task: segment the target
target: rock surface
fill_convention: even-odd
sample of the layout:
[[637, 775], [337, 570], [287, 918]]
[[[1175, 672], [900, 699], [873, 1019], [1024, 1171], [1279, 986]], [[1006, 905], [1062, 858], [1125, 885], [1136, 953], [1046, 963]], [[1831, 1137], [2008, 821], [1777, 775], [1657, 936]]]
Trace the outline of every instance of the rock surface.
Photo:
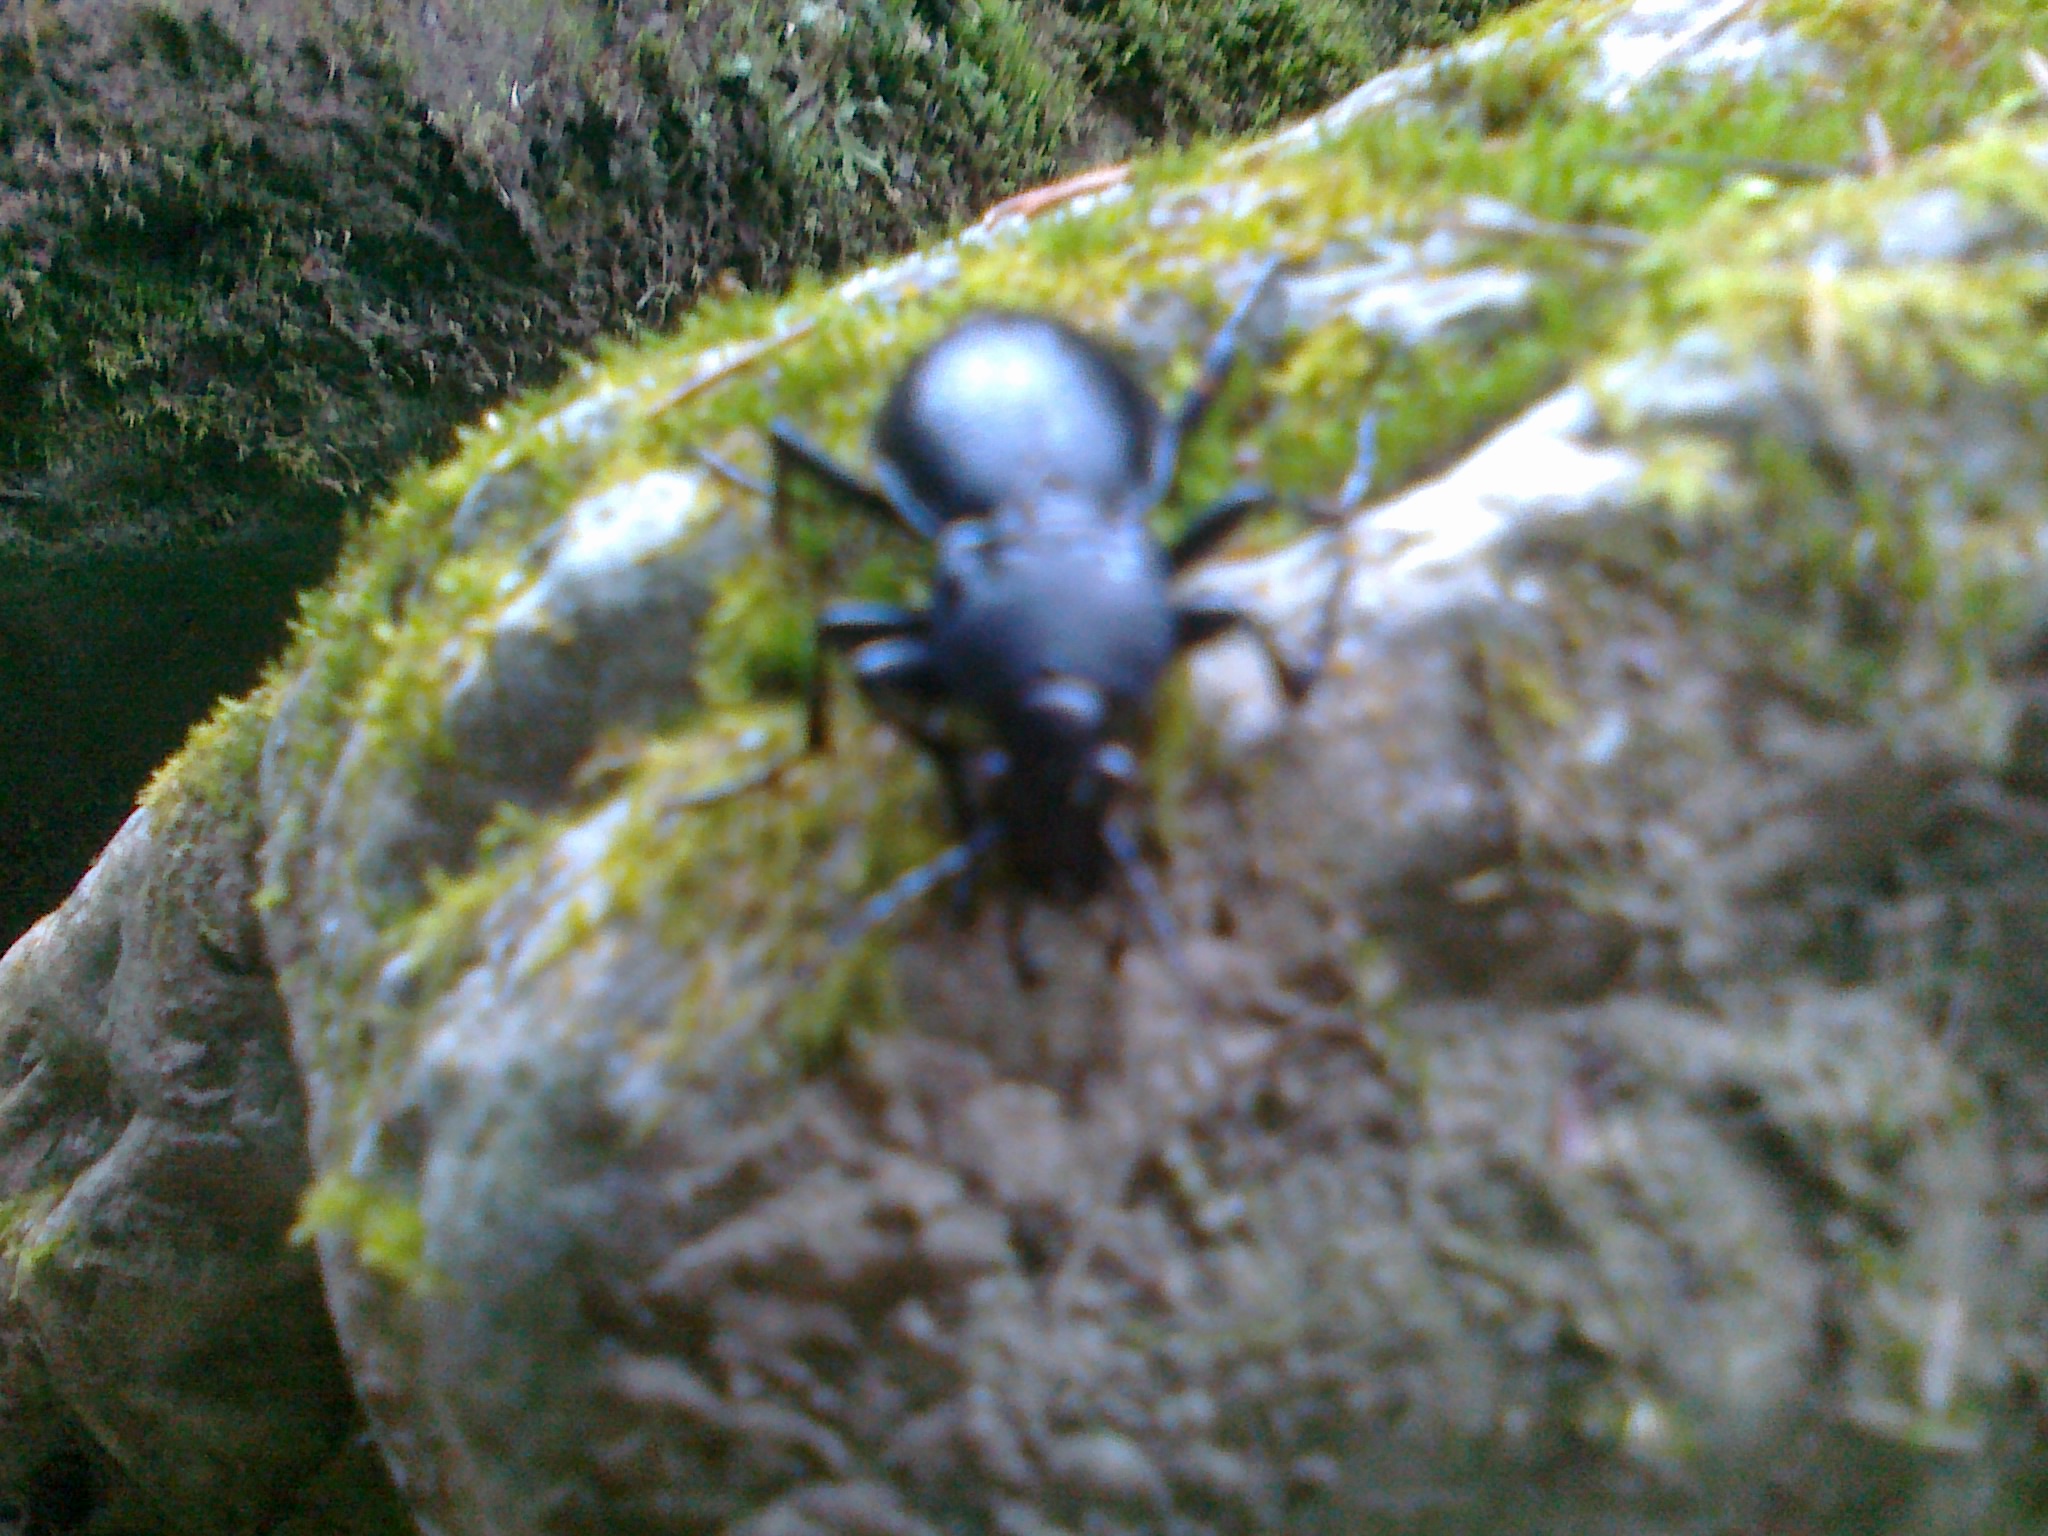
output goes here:
[[[2042, 1528], [2038, 1402], [2048, 1382], [2047, 651], [2047, 139], [2022, 55], [2048, 24], [2020, 4], [1961, 18], [1893, 5], [1539, 4], [1506, 26], [1362, 91], [1320, 121], [792, 301], [710, 350], [685, 341], [615, 355], [406, 486], [309, 613], [297, 654], [172, 767], [101, 876], [222, 849], [192, 923], [246, 957], [255, 858], [263, 956], [235, 1036], [268, 1064], [288, 1032], [315, 1179], [305, 1204], [347, 1370], [401, 1496], [434, 1532], [1251, 1536], [1251, 1532], [1968, 1534]], [[1181, 975], [1119, 899], [1027, 913], [1045, 985], [1017, 986], [996, 901], [956, 926], [937, 902], [849, 950], [829, 938], [854, 905], [942, 846], [938, 788], [913, 750], [843, 697], [833, 753], [789, 762], [818, 600], [915, 597], [916, 557], [866, 521], [801, 496], [774, 541], [745, 482], [779, 413], [855, 458], [882, 384], [914, 349], [975, 305], [1044, 304], [1129, 344], [1164, 394], [1274, 245], [1299, 259], [1283, 311], [1253, 327], [1257, 365], [1188, 452], [1186, 504], [1250, 475], [1327, 498], [1374, 412], [1384, 494], [1333, 529], [1191, 578], [1236, 593], [1301, 647], [1340, 578], [1339, 640], [1322, 685], [1287, 711], [1255, 645], [1207, 646], [1163, 705], [1148, 757], [1149, 859], [1185, 938]], [[97, 1129], [69, 1155], [6, 1151], [20, 1301], [0, 1313], [0, 1369], [40, 1463], [163, 1501], [180, 1493], [126, 1401], [79, 1359], [60, 1278], [96, 1255], [56, 1213], [87, 1199], [122, 1139]], [[0, 1025], [30, 1043], [61, 1032], [18, 1008], [98, 919], [91, 885], [0, 972]], [[282, 1118], [222, 1154], [293, 1189]], [[1461, 325], [1444, 282], [1509, 295]], [[241, 827], [219, 845], [152, 829]]]
[[[252, 909], [256, 824], [195, 803], [165, 815], [138, 810], [73, 897], [0, 960], [0, 1188], [6, 1196], [0, 1270], [0, 1482], [34, 1531], [83, 1528], [252, 1532], [279, 1528], [321, 1478], [363, 1476], [353, 1402], [307, 1252], [281, 1242], [307, 1178], [302, 1093], [286, 1049], [283, 1010]], [[315, 1529], [392, 1530], [398, 1512], [374, 1474], [351, 1517]]]

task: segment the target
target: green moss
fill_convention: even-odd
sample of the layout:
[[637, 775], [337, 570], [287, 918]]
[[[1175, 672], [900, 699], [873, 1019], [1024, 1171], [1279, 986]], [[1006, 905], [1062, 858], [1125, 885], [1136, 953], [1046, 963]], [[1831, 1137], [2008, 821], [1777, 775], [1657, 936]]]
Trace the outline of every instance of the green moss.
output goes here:
[[0, 1255], [13, 1269], [13, 1289], [17, 1295], [22, 1284], [56, 1252], [66, 1231], [48, 1220], [65, 1192], [61, 1187], [43, 1187], [0, 1201]]
[[164, 821], [184, 807], [202, 807], [216, 824], [234, 828], [253, 827], [255, 812], [255, 783], [265, 735], [276, 704], [274, 682], [240, 698], [222, 700], [204, 722], [193, 729], [180, 752], [156, 772], [138, 800]]
[[[733, 771], [732, 742], [758, 731], [769, 718], [757, 712], [720, 713], [657, 744], [633, 779], [628, 824], [615, 835], [602, 872], [613, 922], [652, 922], [679, 960], [685, 975], [674, 1014], [671, 1049], [685, 1061], [698, 1041], [737, 1027], [784, 1046], [798, 1063], [827, 1056], [850, 1030], [884, 1027], [896, 1014], [886, 948], [871, 942], [840, 949], [829, 935], [861, 899], [940, 850], [935, 790], [921, 761], [854, 723], [850, 700], [839, 709], [840, 744], [834, 755], [797, 760], [770, 785], [713, 805], [695, 804], [703, 788]], [[787, 718], [779, 746], [796, 744], [800, 726]]]
[[303, 1244], [323, 1235], [339, 1235], [350, 1241], [363, 1268], [411, 1291], [429, 1291], [437, 1282], [425, 1258], [426, 1229], [415, 1201], [353, 1176], [330, 1171], [317, 1178], [302, 1198], [299, 1216], [289, 1235], [292, 1242]]
[[[1561, 124], [1585, 113], [1577, 90], [1591, 55], [1591, 33], [1581, 25], [1560, 25], [1557, 17], [1540, 13], [1502, 26], [1493, 35], [1501, 45], [1493, 49], [1454, 54], [1432, 73], [1429, 96], [1440, 112], [1485, 137], [1516, 133], [1540, 120]], [[1587, 13], [1582, 6], [1574, 20], [1583, 22]]]
[[[1996, 755], [2003, 714], [1988, 684], [1997, 657], [2036, 615], [2038, 602], [2023, 576], [2035, 538], [2032, 488], [2044, 467], [2025, 406], [2048, 389], [2048, 284], [2029, 252], [2048, 248], [2048, 189], [2024, 142], [1993, 130], [1890, 179], [1807, 191], [1763, 219], [1723, 209], [1643, 263], [1645, 298], [1630, 340], [1641, 347], [1703, 329], [1730, 345], [1738, 367], [1753, 359], [1807, 379], [1836, 442], [1818, 457], [1805, 444], [1765, 438], [1738, 451], [1662, 457], [1657, 479], [1689, 557], [1666, 571], [1686, 600], [1741, 622], [1801, 685], [1905, 729], [1927, 727], [1935, 700], [1947, 721], [1936, 728], [1972, 755]], [[1851, 264], [1818, 274], [1806, 259], [1822, 239], [1868, 260], [1889, 214], [1920, 192], [1956, 188], [2002, 228], [2015, 253], [1963, 265]], [[1986, 413], [1974, 426], [1931, 430], [2007, 434], [2021, 461], [1965, 473], [1933, 443], [1878, 439], [1873, 422], [1966, 420], [1970, 411]]]

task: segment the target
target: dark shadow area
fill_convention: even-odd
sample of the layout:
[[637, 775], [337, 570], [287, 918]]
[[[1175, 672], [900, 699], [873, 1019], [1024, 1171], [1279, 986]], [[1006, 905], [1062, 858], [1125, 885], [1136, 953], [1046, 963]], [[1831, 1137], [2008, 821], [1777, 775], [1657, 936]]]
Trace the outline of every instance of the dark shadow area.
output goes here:
[[0, 946], [9, 943], [65, 896], [128, 813], [138, 790], [218, 697], [248, 689], [283, 642], [298, 591], [325, 578], [335, 556], [340, 530], [331, 523], [286, 531], [274, 527], [259, 539], [180, 550], [103, 551], [36, 562], [0, 559], [0, 818]]

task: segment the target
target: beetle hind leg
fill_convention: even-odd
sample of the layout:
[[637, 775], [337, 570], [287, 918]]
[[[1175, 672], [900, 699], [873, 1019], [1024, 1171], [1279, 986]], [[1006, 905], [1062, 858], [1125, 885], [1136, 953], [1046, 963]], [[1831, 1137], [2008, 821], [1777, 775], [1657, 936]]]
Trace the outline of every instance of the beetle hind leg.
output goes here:
[[1260, 646], [1289, 704], [1301, 704], [1323, 675], [1336, 646], [1353, 567], [1352, 545], [1341, 525], [1328, 534], [1337, 567], [1322, 603], [1318, 622], [1308, 655], [1291, 658], [1268, 623], [1244, 609], [1234, 600], [1219, 594], [1195, 594], [1176, 600], [1172, 610], [1175, 653], [1181, 652], [1236, 629], [1245, 632]]
[[778, 419], [770, 428], [774, 473], [771, 507], [778, 532], [786, 528], [786, 487], [793, 476], [804, 475], [816, 481], [842, 502], [881, 522], [930, 542], [938, 534], [938, 520], [923, 507], [872, 484], [844, 466], [787, 420]]
[[1276, 498], [1266, 487], [1244, 486], [1232, 491], [1197, 514], [1193, 520], [1166, 549], [1169, 571], [1177, 575], [1219, 548], [1249, 517], [1275, 506]]
[[1003, 938], [1006, 956], [1014, 978], [1020, 989], [1028, 991], [1035, 990], [1045, 982], [1045, 969], [1031, 940], [1028, 930], [1028, 903], [1022, 894], [1014, 889], [1006, 889], [1002, 903]]

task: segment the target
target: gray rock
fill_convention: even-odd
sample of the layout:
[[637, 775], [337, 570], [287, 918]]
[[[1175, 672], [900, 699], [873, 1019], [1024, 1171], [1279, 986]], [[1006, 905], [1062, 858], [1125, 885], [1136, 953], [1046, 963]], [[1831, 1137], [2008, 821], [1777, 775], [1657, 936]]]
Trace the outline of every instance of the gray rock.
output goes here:
[[[216, 818], [209, 807], [137, 812], [67, 904], [21, 939], [0, 963], [0, 1193], [9, 1213], [0, 1251], [0, 1491], [34, 1509], [51, 1478], [69, 1475], [112, 1530], [254, 1532], [272, 1529], [329, 1468], [352, 1457], [359, 1427], [309, 1251], [285, 1241], [307, 1178], [302, 1098], [286, 1047], [284, 1013], [252, 913], [254, 821]], [[399, 1518], [380, 1472], [321, 1528], [333, 1532], [388, 1530]]]
[[[1773, 28], [1745, 15], [1751, 0], [1634, 0], [1601, 20], [1595, 39], [1595, 62], [1578, 84], [1580, 94], [1589, 101], [1619, 109], [1642, 87], [1674, 70], [1686, 79], [1767, 78], [1829, 73], [1834, 64], [1825, 51], [1786, 28]], [[1400, 120], [1428, 116], [1445, 85], [1495, 61], [1504, 50], [1529, 45], [1487, 34], [1461, 42], [1424, 61], [1385, 71], [1323, 110], [1268, 137], [1232, 151], [1226, 163], [1252, 162], [1274, 154], [1312, 150], [1368, 115], [1389, 114]]]
[[1607, 371], [1600, 385], [1614, 419], [1629, 428], [1651, 431], [1694, 432], [1746, 441], [1766, 434], [1788, 444], [1811, 445], [1819, 439], [1821, 429], [1813, 404], [1799, 396], [1781, 368], [1760, 356], [1738, 357], [1725, 339], [1711, 331], [1695, 331], [1679, 338], [1658, 355], [1633, 359]]
[[1897, 202], [1882, 215], [1876, 242], [1876, 259], [1888, 266], [1977, 260], [2007, 250], [2024, 239], [2039, 248], [2043, 232], [2005, 209], [1986, 207], [1953, 188], [1934, 188]]
[[922, 296], [949, 285], [957, 278], [960, 262], [958, 251], [943, 243], [893, 262], [872, 267], [842, 282], [836, 290], [838, 297], [847, 304], [868, 302], [891, 309], [907, 298]]
[[1285, 278], [1286, 332], [1297, 335], [1312, 331], [1341, 315], [1361, 295], [1376, 288], [1411, 278], [1418, 269], [1418, 259], [1411, 245], [1381, 237], [1371, 241], [1371, 260], [1321, 264], [1318, 268]]
[[1527, 323], [1534, 316], [1536, 281], [1528, 272], [1489, 267], [1440, 276], [1420, 275], [1378, 284], [1363, 291], [1346, 306], [1346, 313], [1361, 329], [1410, 348], [1453, 341], [1471, 343], [1487, 341]]
[[1598, 38], [1598, 63], [1581, 87], [1587, 99], [1618, 108], [1647, 83], [1674, 70], [1684, 79], [1704, 80], [1716, 78], [1773, 79], [1826, 72], [1829, 62], [1825, 52], [1788, 29], [1768, 27], [1747, 14], [1751, 0], [1636, 0], [1607, 21]]
[[1117, 327], [1119, 336], [1147, 372], [1156, 375], [1192, 345], [1198, 345], [1208, 328], [1207, 318], [1189, 296], [1176, 288], [1142, 290], [1129, 296], [1120, 310]]
[[519, 463], [479, 476], [460, 500], [450, 521], [450, 548], [457, 555], [469, 552], [504, 527], [516, 527], [523, 523], [540, 503], [537, 474], [530, 464]]
[[[698, 891], [659, 777], [552, 824], [526, 867], [484, 894], [453, 969], [353, 992], [322, 977], [392, 977], [397, 951], [322, 918], [354, 900], [344, 814], [289, 827], [290, 781], [271, 791], [288, 899], [270, 920], [305, 1036], [343, 1031], [370, 995], [403, 1011], [407, 1038], [370, 1093], [315, 1068], [316, 1145], [419, 1212], [427, 1285], [379, 1274], [342, 1230], [320, 1245], [346, 1350], [361, 1377], [405, 1385], [372, 1404], [382, 1443], [424, 1517], [455, 1533], [630, 1524], [760, 1530], [1151, 1529], [1199, 1510], [1222, 1530], [1340, 1529], [1447, 1499], [1487, 1530], [1673, 1529], [1766, 1515], [1796, 1477], [1801, 1515], [1825, 1527], [1868, 1482], [1872, 1440], [1935, 1500], [1947, 1467], [1901, 1447], [1938, 1442], [1984, 1478], [1996, 1463], [1970, 1427], [2005, 1391], [2005, 1349], [2048, 1265], [1992, 1263], [2012, 1239], [1984, 1079], [1959, 1039], [1933, 1026], [1906, 950], [1841, 974], [1812, 960], [1834, 891], [1887, 864], [1958, 761], [1756, 681], [1757, 653], [1727, 609], [1664, 604], [1637, 551], [1663, 529], [1645, 468], [1661, 443], [1711, 436], [1734, 453], [1808, 383], [1793, 359], [1754, 379], [1704, 335], [1681, 341], [1606, 391], [1568, 387], [1339, 534], [1357, 560], [1332, 675], [1291, 719], [1277, 714], [1259, 652], [1214, 647], [1193, 662], [1193, 703], [1215, 734], [1214, 773], [1176, 803], [1165, 899], [1188, 916], [1197, 1008], [1147, 945], [1112, 946], [1113, 911], [1030, 911], [1048, 985], [1018, 992], [995, 914], [963, 931], [917, 912], [894, 943], [897, 1022], [794, 1068], [779, 1015], [806, 995], [782, 951], [813, 918], [779, 916], [858, 875], [885, 755], [855, 745], [807, 770], [797, 862]], [[1330, 540], [1205, 574], [1299, 641], [1330, 588]], [[1529, 1462], [1555, 1434], [1571, 1446], [1574, 1492], [1559, 1510], [1528, 1504]], [[624, 871], [661, 866], [663, 903], [630, 899]], [[1567, 1385], [1598, 1413], [1560, 1430], [1553, 1406]], [[721, 824], [786, 814], [784, 797]], [[1905, 923], [1876, 893], [1873, 924]]]
[[753, 543], [753, 530], [712, 493], [707, 475], [663, 470], [593, 496], [571, 510], [538, 577], [498, 615], [482, 646], [448, 693], [445, 722], [456, 753], [472, 773], [528, 797], [543, 798], [552, 793], [602, 730], [645, 725], [691, 700], [696, 634], [711, 603], [714, 583]]
[[[1434, 271], [1421, 252], [1400, 242], [1376, 241], [1375, 260], [1309, 272], [1286, 280], [1286, 330], [1296, 334], [1308, 332], [1343, 314], [1361, 329], [1406, 348], [1455, 341], [1477, 344], [1527, 323], [1534, 311], [1535, 279], [1528, 273], [1493, 267], [1446, 273]], [[1458, 236], [1441, 231], [1452, 245], [1435, 253], [1446, 260], [1456, 254]]]
[[[541, 478], [529, 452], [502, 452], [462, 497], [450, 522], [450, 548], [457, 555], [469, 552], [494, 535], [500, 537], [524, 529], [542, 505]], [[572, 481], [589, 473], [614, 438], [621, 422], [621, 391], [604, 383], [531, 426], [531, 440], [547, 448], [552, 476]], [[595, 369], [586, 363], [580, 372], [587, 381], [596, 379]]]

